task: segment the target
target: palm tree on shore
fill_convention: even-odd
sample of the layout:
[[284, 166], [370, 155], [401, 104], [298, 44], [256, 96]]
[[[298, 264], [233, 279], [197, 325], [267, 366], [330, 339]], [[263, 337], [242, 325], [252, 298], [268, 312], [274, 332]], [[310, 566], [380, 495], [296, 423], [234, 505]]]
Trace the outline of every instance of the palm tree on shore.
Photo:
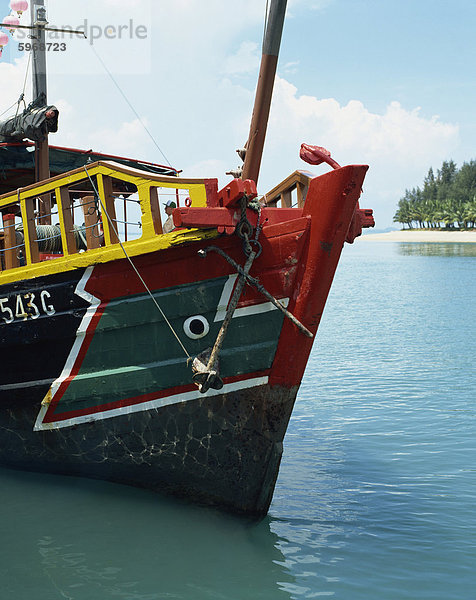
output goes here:
[[432, 168], [430, 168], [421, 189], [419, 187], [405, 190], [405, 194], [400, 200], [393, 220], [411, 229], [416, 225], [420, 228], [434, 229], [443, 227], [447, 229], [452, 229], [457, 227], [462, 230], [475, 228], [476, 224], [476, 160], [466, 161], [458, 171], [455, 161], [443, 161], [442, 168], [438, 169], [436, 177]]

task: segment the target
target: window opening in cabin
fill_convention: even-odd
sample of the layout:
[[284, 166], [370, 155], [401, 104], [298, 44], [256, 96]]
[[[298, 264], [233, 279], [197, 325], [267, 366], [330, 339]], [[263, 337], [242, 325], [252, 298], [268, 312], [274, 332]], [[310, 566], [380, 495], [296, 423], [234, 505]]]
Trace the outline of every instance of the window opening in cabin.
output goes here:
[[156, 233], [169, 233], [175, 230], [172, 213], [175, 208], [188, 206], [190, 202], [189, 189], [184, 189], [159, 187], [155, 187], [151, 189], [151, 206], [155, 229]]
[[19, 209], [18, 205], [13, 205], [2, 209], [2, 217], [0, 221], [0, 270], [15, 268], [26, 264], [25, 257], [25, 247], [24, 238], [21, 225], [22, 221], [19, 215]]
[[114, 198], [114, 206], [113, 215], [109, 215], [113, 222], [114, 229], [116, 230], [119, 240], [123, 243], [141, 238], [143, 234], [142, 227], [142, 214], [137, 187], [132, 184], [112, 178], [112, 194]]
[[36, 218], [36, 234], [33, 241], [38, 245], [39, 257], [39, 261], [52, 260], [63, 256], [62, 240], [61, 235], [61, 229], [58, 210], [54, 194], [52, 194], [51, 211], [46, 213], [41, 209], [45, 201], [45, 197], [40, 197], [36, 198], [36, 208], [35, 212]]
[[291, 206], [289, 207], [296, 208], [298, 207], [298, 194], [297, 187], [291, 191]]
[[[66, 194], [63, 199], [63, 206], [67, 219], [65, 219], [66, 235], [73, 234], [77, 252], [83, 252], [87, 250], [95, 249], [105, 246], [104, 238], [101, 203], [96, 193], [97, 187], [97, 178], [95, 175], [92, 179], [92, 183], [88, 180], [82, 181], [68, 189]], [[66, 202], [69, 206], [64, 206]]]

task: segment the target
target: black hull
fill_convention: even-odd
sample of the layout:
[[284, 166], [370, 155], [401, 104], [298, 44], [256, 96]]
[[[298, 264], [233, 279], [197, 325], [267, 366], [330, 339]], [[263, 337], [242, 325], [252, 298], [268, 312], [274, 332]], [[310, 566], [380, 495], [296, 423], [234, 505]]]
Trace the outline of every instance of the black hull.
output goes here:
[[0, 415], [0, 461], [5, 467], [101, 479], [142, 487], [243, 513], [260, 516], [266, 514], [272, 498], [282, 453], [282, 443], [297, 391], [264, 385], [254, 388], [177, 404], [159, 409], [132, 413], [127, 415], [78, 425], [65, 429], [35, 432], [31, 428], [37, 416], [37, 406], [25, 401], [17, 404], [14, 410], [2, 408]]
[[[10, 468], [100, 479], [136, 486], [241, 513], [265, 515], [272, 499], [282, 453], [282, 443], [297, 392], [297, 386], [290, 389], [281, 386], [257, 385], [210, 396], [196, 395], [195, 399], [150, 409], [133, 407], [114, 417], [96, 418], [93, 412], [86, 421], [63, 427], [54, 427], [38, 430], [35, 426], [42, 403], [55, 379], [60, 375], [77, 338], [77, 331], [86, 313], [89, 304], [75, 292], [85, 270], [50, 276], [3, 287], [2, 293], [12, 299], [34, 293], [37, 299], [45, 289], [56, 312], [52, 315], [41, 314], [35, 321], [16, 319], [12, 324], [1, 324], [0, 339], [4, 352], [1, 363], [0, 400], [0, 464]], [[256, 356], [264, 350], [259, 346], [252, 352]], [[182, 358], [190, 380], [190, 369]], [[247, 332], [246, 343], [251, 343], [251, 336]]]

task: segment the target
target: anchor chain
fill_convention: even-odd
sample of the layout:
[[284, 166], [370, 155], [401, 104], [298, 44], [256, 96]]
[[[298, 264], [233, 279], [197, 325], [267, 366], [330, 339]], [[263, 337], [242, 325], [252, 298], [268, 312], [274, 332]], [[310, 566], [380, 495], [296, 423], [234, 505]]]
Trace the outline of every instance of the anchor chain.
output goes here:
[[256, 257], [256, 254], [252, 249], [244, 267], [243, 272], [238, 281], [227, 311], [226, 315], [215, 342], [206, 365], [202, 362], [199, 357], [195, 358], [192, 364], [192, 368], [195, 372], [193, 379], [198, 386], [200, 392], [205, 393], [211, 388], [220, 390], [223, 386], [223, 382], [219, 376], [218, 369], [218, 361], [219, 353], [223, 344], [229, 325], [232, 319], [246, 282], [246, 278]]
[[[200, 257], [205, 258], [210, 251], [216, 252], [235, 268], [239, 277], [233, 295], [231, 299], [223, 322], [213, 347], [206, 350], [194, 359], [192, 364], [193, 378], [201, 393], [206, 393], [210, 388], [218, 390], [223, 387], [223, 382], [219, 375], [219, 354], [229, 326], [244, 288], [247, 283], [252, 285], [289, 319], [307, 337], [314, 338], [313, 334], [291, 313], [275, 298], [266, 290], [258, 280], [248, 274], [254, 261], [262, 253], [262, 247], [259, 241], [259, 237], [264, 223], [261, 222], [261, 207], [258, 201], [255, 206], [250, 206], [246, 195], [241, 201], [241, 217], [236, 229], [236, 233], [243, 241], [243, 250], [247, 260], [243, 268], [222, 250], [216, 246], [211, 246], [198, 252]], [[250, 239], [253, 234], [253, 228], [247, 217], [246, 210], [250, 207], [258, 212], [258, 218], [254, 238]]]
[[[245, 256], [249, 256], [252, 250], [253, 244], [256, 248], [256, 255], [259, 256], [263, 250], [258, 240], [262, 227], [260, 224], [261, 212], [261, 207], [259, 202], [249, 202], [248, 198], [245, 194], [240, 202], [241, 212], [240, 220], [236, 227], [235, 232], [243, 241], [243, 249]], [[253, 227], [247, 217], [247, 209], [250, 208], [258, 213], [258, 222], [254, 239], [250, 239], [253, 233]]]
[[[245, 194], [241, 200], [241, 218], [235, 230], [236, 234], [243, 240], [243, 251], [247, 259], [243, 268], [240, 267], [239, 278], [229, 305], [223, 322], [214, 345], [210, 352], [206, 351], [194, 359], [192, 364], [193, 378], [201, 393], [206, 393], [210, 388], [220, 390], [223, 386], [223, 382], [219, 375], [218, 368], [219, 353], [240, 298], [247, 280], [248, 275], [255, 258], [261, 254], [262, 248], [258, 238], [261, 228], [257, 227], [257, 234], [254, 239], [250, 239], [253, 233], [253, 228], [247, 217], [248, 198]], [[203, 251], [199, 251], [199, 256], [207, 256]], [[256, 248], [256, 253], [253, 249], [254, 244]], [[261, 210], [258, 203], [258, 210]], [[207, 360], [206, 365], [203, 360]]]

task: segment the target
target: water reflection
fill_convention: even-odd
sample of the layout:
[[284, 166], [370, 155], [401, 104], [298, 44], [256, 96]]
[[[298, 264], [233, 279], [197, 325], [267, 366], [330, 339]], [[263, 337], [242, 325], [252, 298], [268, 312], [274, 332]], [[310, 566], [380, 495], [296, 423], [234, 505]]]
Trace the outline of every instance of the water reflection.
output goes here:
[[243, 520], [208, 509], [175, 502], [144, 491], [106, 483], [0, 470], [2, 513], [2, 546], [9, 549], [0, 568], [2, 582], [8, 582], [9, 597], [29, 597], [41, 600], [56, 598], [75, 600], [120, 598], [128, 600], [157, 600], [162, 598], [227, 599], [270, 598], [289, 600], [294, 580], [283, 565], [285, 560], [277, 546], [280, 539], [270, 530], [269, 518], [259, 523]]
[[460, 257], [476, 257], [476, 243], [432, 243], [402, 242], [397, 244], [398, 252], [400, 255], [409, 256], [446, 256], [451, 257], [455, 256]]
[[[285, 440], [284, 458], [269, 518], [258, 524], [236, 519], [212, 511], [167, 501], [147, 492], [109, 484], [0, 471], [1, 596], [6, 599], [73, 600], [239, 599], [292, 600], [330, 596], [342, 600], [414, 600], [418, 598], [467, 600], [474, 597], [474, 564], [476, 532], [474, 469], [475, 412], [475, 337], [472, 329], [476, 275], [476, 263], [455, 252], [474, 252], [474, 244], [434, 244], [371, 242], [346, 246]], [[400, 249], [406, 248], [421, 259], [406, 258]]]

